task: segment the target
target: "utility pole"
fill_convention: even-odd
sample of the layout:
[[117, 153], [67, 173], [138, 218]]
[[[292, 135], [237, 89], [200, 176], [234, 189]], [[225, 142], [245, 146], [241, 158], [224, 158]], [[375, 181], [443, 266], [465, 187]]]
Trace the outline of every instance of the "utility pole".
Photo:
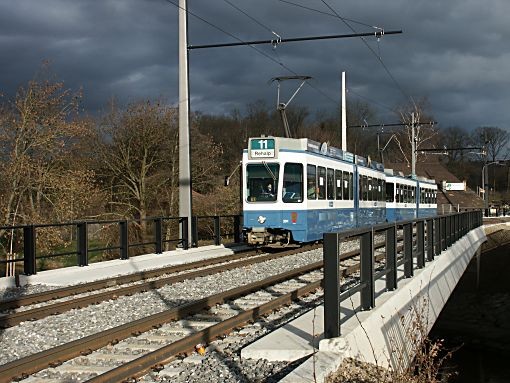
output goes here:
[[488, 158], [487, 145], [488, 142], [487, 137], [487, 133], [485, 130], [484, 135], [484, 150], [485, 154], [484, 169], [484, 186], [483, 184], [484, 192], [484, 206], [487, 217], [488, 216], [489, 200], [489, 193], [488, 172], [488, 161], [487, 156]]
[[342, 97], [341, 112], [342, 116], [341, 117], [342, 129], [341, 138], [342, 146], [341, 148], [344, 152], [347, 151], [347, 141], [346, 132], [347, 128], [346, 109], [346, 84], [345, 71], [343, 71], [342, 74]]
[[[187, 0], [179, 0], [179, 217], [184, 217], [188, 218], [187, 227], [188, 238], [191, 238], [192, 199], [191, 160], [191, 152], [189, 122], [189, 108], [190, 104], [189, 95], [189, 68], [187, 38], [188, 33], [187, 22]], [[184, 238], [182, 225], [180, 238]], [[187, 243], [188, 247], [194, 244]]]
[[416, 178], [416, 152], [415, 131], [415, 115], [413, 111], [411, 114], [411, 136], [412, 156], [412, 175], [411, 173], [412, 178]]

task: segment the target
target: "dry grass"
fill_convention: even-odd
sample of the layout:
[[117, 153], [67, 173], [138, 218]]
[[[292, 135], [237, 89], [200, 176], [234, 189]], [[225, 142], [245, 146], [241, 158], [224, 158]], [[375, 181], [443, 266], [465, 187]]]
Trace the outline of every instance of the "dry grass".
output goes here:
[[432, 340], [427, 337], [430, 327], [428, 323], [428, 302], [426, 298], [417, 299], [406, 315], [401, 316], [400, 324], [402, 332], [405, 336], [405, 343], [406, 347], [402, 347], [402, 343], [398, 344], [396, 339], [390, 340], [391, 348], [388, 352], [392, 355], [387, 361], [391, 367], [387, 369], [372, 363], [368, 363], [350, 358], [344, 360], [337, 371], [328, 377], [327, 383], [436, 383], [447, 382], [454, 372], [450, 371], [445, 372], [443, 366], [455, 350], [446, 350], [443, 344], [443, 340]]

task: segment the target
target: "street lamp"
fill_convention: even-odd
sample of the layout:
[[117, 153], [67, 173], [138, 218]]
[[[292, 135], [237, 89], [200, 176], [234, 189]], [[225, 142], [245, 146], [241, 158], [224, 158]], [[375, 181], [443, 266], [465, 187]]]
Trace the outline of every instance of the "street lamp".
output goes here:
[[[484, 196], [484, 207], [486, 211], [488, 208], [488, 187], [487, 189], [488, 181], [488, 172], [487, 175], [487, 179], [486, 181], [485, 178], [485, 171], [488, 166], [495, 164], [500, 166], [504, 166], [504, 164], [502, 164], [498, 161], [493, 161], [495, 162], [486, 163], [482, 168], [482, 184]], [[485, 183], [487, 181], [487, 186]]]

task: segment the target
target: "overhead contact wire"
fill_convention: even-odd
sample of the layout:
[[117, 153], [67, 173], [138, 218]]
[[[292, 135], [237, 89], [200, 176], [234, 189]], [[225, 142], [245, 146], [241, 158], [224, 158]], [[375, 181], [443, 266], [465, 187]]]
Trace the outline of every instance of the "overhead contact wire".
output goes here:
[[[406, 93], [385, 64], [382, 59], [373, 49], [367, 42], [363, 37], [360, 37], [363, 42], [367, 47], [374, 55], [383, 67], [389, 76], [400, 91], [406, 98], [410, 99], [412, 103], [416, 106], [415, 100], [411, 96]], [[357, 33], [355, 29], [346, 21], [346, 19], [339, 15], [325, 0], [321, 0], [323, 4], [335, 14], [337, 18], [339, 18], [353, 33]]]
[[[216, 25], [210, 22], [202, 17], [187, 9], [186, 8], [186, 12], [201, 21], [223, 33], [248, 46], [254, 50], [268, 59], [279, 65], [294, 75], [299, 75], [294, 71], [281, 62], [280, 62], [256, 47], [252, 45], [247, 43], [238, 37]], [[326, 98], [331, 101], [336, 105], [338, 105], [338, 101], [335, 100], [322, 91], [307, 81], [307, 85], [324, 96]], [[180, 5], [171, 0], [164, 0], [180, 9], [184, 9]]]

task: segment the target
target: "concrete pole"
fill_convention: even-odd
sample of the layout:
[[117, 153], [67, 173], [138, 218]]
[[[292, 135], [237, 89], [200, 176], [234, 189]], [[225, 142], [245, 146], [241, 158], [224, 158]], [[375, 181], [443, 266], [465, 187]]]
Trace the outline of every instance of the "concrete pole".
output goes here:
[[415, 136], [415, 118], [414, 111], [411, 115], [412, 119], [411, 126], [411, 130], [412, 130], [411, 134], [412, 160], [412, 178], [416, 178], [416, 157]]
[[346, 131], [347, 127], [346, 116], [346, 88], [345, 71], [343, 71], [342, 74], [342, 103], [341, 108], [342, 130], [342, 149], [343, 151], [347, 151], [347, 142]]
[[[188, 73], [189, 69], [187, 41], [187, 36], [188, 32], [187, 25], [187, 0], [179, 0], [179, 99], [179, 217], [188, 217], [188, 238], [191, 238], [192, 197], [191, 196], [192, 185], [191, 178], [191, 151], [189, 121], [189, 80]], [[187, 246], [191, 246], [190, 242]]]

